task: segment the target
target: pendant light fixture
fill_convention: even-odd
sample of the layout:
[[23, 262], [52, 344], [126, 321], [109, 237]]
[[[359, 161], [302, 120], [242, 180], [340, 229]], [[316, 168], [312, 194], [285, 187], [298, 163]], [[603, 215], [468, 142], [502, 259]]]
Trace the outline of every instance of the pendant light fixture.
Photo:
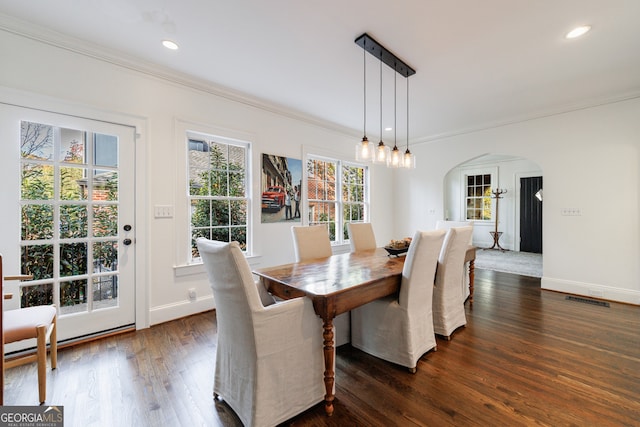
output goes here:
[[[363, 161], [368, 161], [370, 157], [374, 164], [385, 164], [389, 167], [399, 167], [410, 168], [415, 167], [415, 159], [409, 150], [408, 91], [408, 77], [415, 74], [415, 70], [410, 67], [391, 52], [365, 33], [355, 40], [356, 45], [357, 44], [380, 61], [380, 140], [376, 148], [372, 147], [366, 136], [366, 58], [364, 68], [365, 79], [364, 112], [364, 134], [362, 142], [356, 146], [356, 160]], [[383, 142], [383, 63], [395, 70], [394, 79], [394, 147], [392, 152]], [[406, 150], [403, 156], [397, 146], [397, 73], [407, 78], [407, 145]]]
[[416, 167], [415, 160], [415, 156], [410, 152], [409, 147], [409, 81], [407, 77], [406, 86], [407, 90], [406, 99], [407, 103], [406, 114], [406, 122], [407, 126], [406, 137], [406, 150], [404, 154], [403, 163], [403, 167], [407, 169], [411, 169]]
[[[363, 137], [361, 142], [356, 145], [356, 160], [365, 162], [372, 161], [374, 152], [373, 154], [372, 145], [369, 141], [366, 135], [366, 109], [367, 105], [366, 94], [367, 89], [366, 80], [366, 45], [363, 45], [363, 101]], [[363, 42], [366, 44], [366, 41]]]
[[390, 167], [397, 168], [403, 165], [403, 159], [399, 150], [397, 146], [397, 72], [394, 75], [394, 146], [391, 151], [391, 155], [389, 165]]
[[373, 159], [373, 163], [378, 164], [382, 164], [389, 165], [389, 160], [390, 156], [389, 151], [389, 147], [384, 144], [383, 139], [383, 76], [383, 72], [382, 61], [380, 61], [380, 140], [377, 147], [376, 146], [375, 153]]

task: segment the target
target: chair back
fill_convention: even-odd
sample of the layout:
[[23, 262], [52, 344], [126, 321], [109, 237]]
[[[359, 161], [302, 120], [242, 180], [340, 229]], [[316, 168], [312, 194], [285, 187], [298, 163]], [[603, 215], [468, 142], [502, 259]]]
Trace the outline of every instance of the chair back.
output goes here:
[[236, 413], [245, 426], [276, 426], [321, 401], [325, 392], [323, 380], [323, 339], [320, 333], [322, 323], [314, 311], [312, 301], [307, 298], [294, 298], [264, 307], [259, 296], [261, 282], [255, 283], [248, 263], [237, 242], [218, 242], [200, 238], [196, 242], [205, 266], [213, 292], [216, 306], [217, 339], [213, 393], [223, 399]]
[[462, 291], [460, 285], [460, 278], [464, 271], [464, 261], [466, 253], [473, 230], [472, 226], [456, 227], [451, 228], [447, 231], [439, 258], [436, 279], [436, 286], [444, 286], [441, 290], [447, 300], [447, 295], [460, 294], [460, 299], [462, 302]]
[[375, 249], [377, 248], [375, 237], [371, 223], [347, 223], [347, 227], [350, 246], [352, 252]]
[[237, 346], [250, 353], [255, 353], [255, 340], [252, 313], [263, 309], [249, 265], [237, 242], [224, 242], [214, 241], [203, 238], [197, 238], [197, 246], [205, 267], [213, 293], [216, 306], [219, 351], [221, 346]]
[[315, 225], [311, 226], [291, 226], [294, 245], [294, 249], [297, 262], [320, 258], [328, 257], [332, 255], [332, 250], [327, 227], [323, 225]]
[[433, 288], [439, 256], [446, 232], [445, 230], [433, 230], [431, 231], [417, 231], [413, 237], [407, 253], [403, 269], [399, 300], [400, 306], [407, 308], [418, 308], [421, 310], [427, 309], [431, 312], [433, 292]]
[[[458, 228], [462, 227], [471, 226], [473, 231], [473, 222], [469, 221], [458, 221], [438, 220], [436, 223], [436, 229], [441, 229], [448, 230], [452, 228]], [[473, 245], [472, 239], [473, 241], [473, 234], [472, 232], [469, 238], [468, 245]]]

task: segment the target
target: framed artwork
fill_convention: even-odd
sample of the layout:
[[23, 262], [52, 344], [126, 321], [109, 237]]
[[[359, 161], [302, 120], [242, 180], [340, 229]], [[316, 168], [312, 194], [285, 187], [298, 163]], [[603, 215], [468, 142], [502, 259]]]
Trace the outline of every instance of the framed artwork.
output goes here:
[[296, 222], [301, 222], [302, 166], [302, 160], [267, 154], [262, 154], [261, 190], [261, 223]]

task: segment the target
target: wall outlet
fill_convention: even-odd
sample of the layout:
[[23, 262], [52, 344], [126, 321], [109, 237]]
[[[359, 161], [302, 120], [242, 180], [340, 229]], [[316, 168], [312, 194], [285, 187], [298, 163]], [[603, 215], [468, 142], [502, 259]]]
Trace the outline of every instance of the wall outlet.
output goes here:
[[190, 288], [188, 291], [188, 296], [190, 301], [195, 301], [197, 298], [197, 294], [195, 288]]

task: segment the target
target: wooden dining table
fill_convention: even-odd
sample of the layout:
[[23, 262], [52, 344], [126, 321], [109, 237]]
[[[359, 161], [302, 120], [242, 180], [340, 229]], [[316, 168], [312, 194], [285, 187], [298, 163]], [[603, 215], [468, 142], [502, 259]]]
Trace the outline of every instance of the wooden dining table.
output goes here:
[[[315, 312], [323, 320], [323, 332], [324, 356], [325, 410], [328, 416], [333, 414], [335, 371], [335, 345], [333, 329], [333, 320], [336, 316], [380, 298], [399, 293], [405, 256], [390, 256], [382, 247], [377, 249], [343, 254], [271, 267], [257, 269], [253, 273], [257, 275], [270, 293], [283, 299], [289, 299], [299, 297], [307, 297], [312, 300]], [[473, 258], [475, 258], [475, 248], [473, 248]], [[469, 286], [473, 290], [473, 280]], [[469, 258], [472, 252], [467, 251]]]
[[333, 319], [338, 315], [382, 297], [399, 292], [405, 256], [390, 257], [383, 248], [378, 249], [338, 255], [255, 270], [254, 274], [260, 277], [266, 288], [274, 295], [284, 299], [294, 298], [303, 296], [311, 299], [316, 313], [323, 320], [323, 336], [325, 369], [324, 373], [325, 391], [325, 411], [330, 416], [333, 412], [334, 389], [335, 373]]

